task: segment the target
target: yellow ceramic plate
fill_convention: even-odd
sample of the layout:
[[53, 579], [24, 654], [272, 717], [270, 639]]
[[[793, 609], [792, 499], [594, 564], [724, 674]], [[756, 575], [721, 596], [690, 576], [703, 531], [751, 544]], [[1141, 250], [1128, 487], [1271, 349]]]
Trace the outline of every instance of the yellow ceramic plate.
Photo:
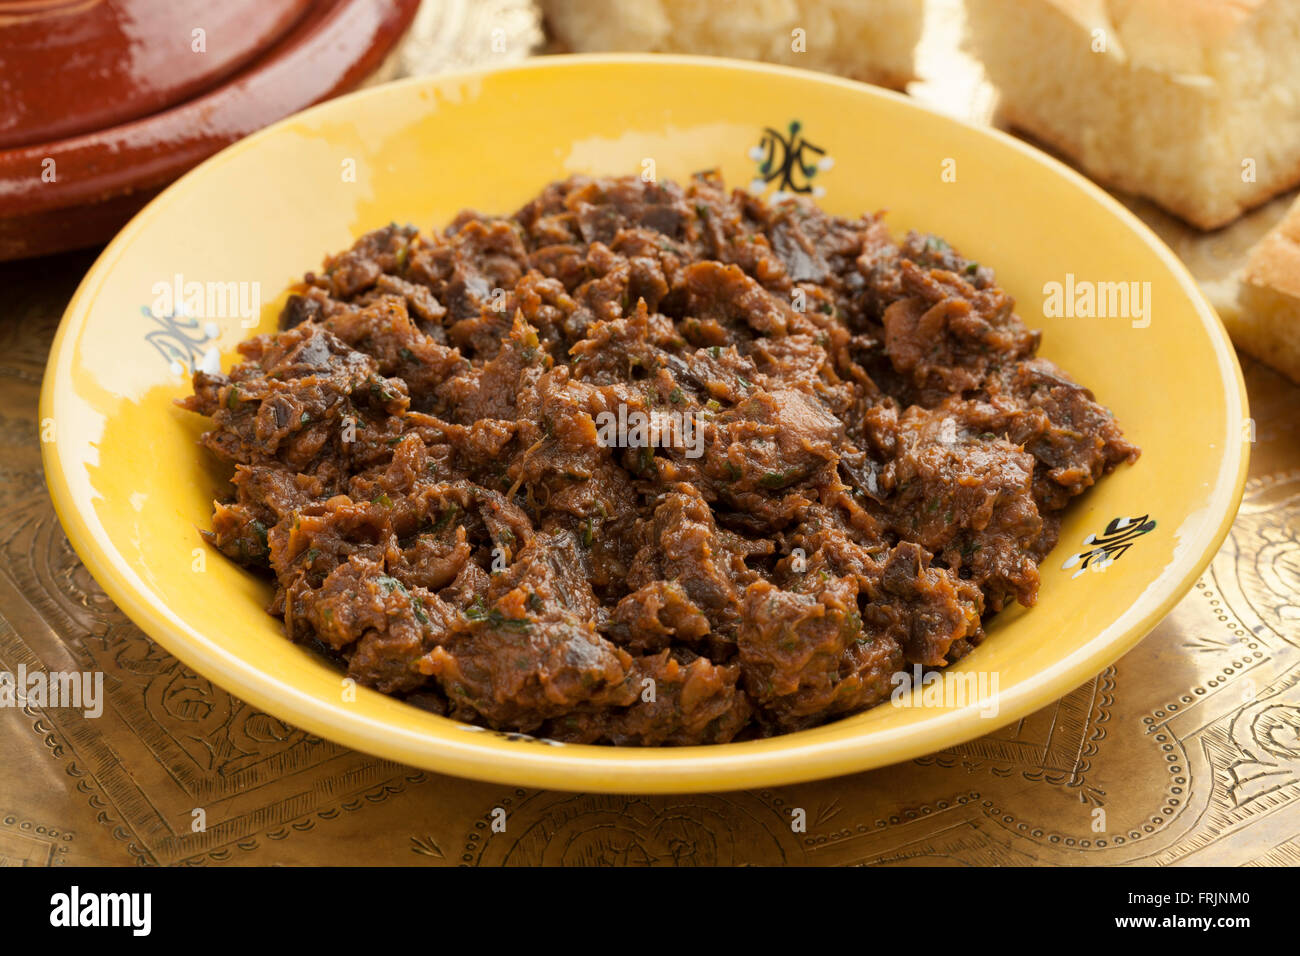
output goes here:
[[[211, 158], [158, 197], [117, 236], [80, 285], [55, 340], [43, 388], [44, 464], [55, 506], [75, 549], [104, 589], [141, 628], [192, 668], [264, 710], [348, 746], [413, 765], [480, 779], [568, 790], [665, 792], [735, 789], [841, 774], [912, 758], [982, 735], [1055, 700], [1112, 662], [1147, 633], [1186, 591], [1221, 543], [1238, 503], [1246, 471], [1245, 400], [1239, 369], [1221, 325], [1170, 251], [1118, 203], [1065, 167], [1005, 135], [956, 123], [889, 92], [810, 73], [738, 62], [674, 57], [554, 57], [503, 71], [419, 79], [360, 92], [285, 120]], [[438, 717], [364, 688], [348, 701], [339, 672], [283, 637], [280, 622], [263, 612], [270, 588], [202, 544], [221, 477], [195, 442], [205, 422], [171, 404], [188, 392], [188, 368], [215, 347], [228, 368], [237, 342], [258, 330], [272, 331], [286, 285], [364, 232], [394, 220], [438, 228], [464, 207], [510, 213], [550, 181], [575, 173], [643, 173], [678, 179], [716, 165], [734, 187], [751, 184], [770, 155], [766, 189], [811, 189], [830, 212], [852, 215], [884, 208], [894, 229], [925, 228], [996, 270], [1029, 325], [1044, 329], [1043, 353], [1093, 388], [1144, 452], [1137, 466], [1122, 468], [1070, 508], [1057, 548], [1044, 562], [1038, 606], [1006, 612], [991, 625], [988, 640], [954, 670], [998, 683], [995, 700], [930, 700], [931, 706], [884, 706], [820, 728], [768, 740], [684, 749], [626, 749], [564, 745], [499, 734]], [[202, 305], [217, 314], [158, 321], [146, 313], [168, 287], [195, 282], [230, 294]], [[1086, 317], [1088, 283], [1137, 283], [1127, 307], [1113, 295], [1098, 317]], [[1045, 309], [1045, 286], [1056, 281], [1078, 308]], [[262, 306], [243, 327], [238, 301], [259, 286]]]

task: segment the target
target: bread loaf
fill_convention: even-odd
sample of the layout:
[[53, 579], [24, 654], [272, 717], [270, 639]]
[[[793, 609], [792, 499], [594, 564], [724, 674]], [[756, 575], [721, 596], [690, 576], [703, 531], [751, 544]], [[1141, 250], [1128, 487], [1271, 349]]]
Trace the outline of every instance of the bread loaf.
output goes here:
[[1283, 221], [1252, 248], [1241, 279], [1236, 308], [1220, 310], [1231, 337], [1240, 349], [1288, 375], [1295, 382], [1300, 383], [1300, 199], [1290, 207]]
[[586, 0], [544, 0], [541, 4], [551, 36], [573, 52], [626, 51], [689, 53], [762, 60], [830, 72], [900, 88], [913, 77], [914, 51], [922, 31], [924, 0], [747, 0], [612, 0], [595, 4]]
[[1097, 181], [1148, 197], [1201, 229], [1216, 228], [1300, 181], [1300, 3], [1295, 0], [967, 0], [967, 45], [999, 89], [1001, 113], [1009, 123], [1069, 156]]

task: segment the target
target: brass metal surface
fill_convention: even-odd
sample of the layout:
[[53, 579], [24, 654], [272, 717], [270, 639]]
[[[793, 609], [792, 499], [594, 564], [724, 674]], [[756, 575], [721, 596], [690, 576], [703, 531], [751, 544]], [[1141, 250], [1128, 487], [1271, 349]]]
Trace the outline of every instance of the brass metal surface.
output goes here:
[[[793, 864], [1294, 865], [1300, 862], [1300, 388], [1259, 364], [1243, 359], [1256, 431], [1250, 481], [1230, 538], [1192, 591], [1139, 647], [1057, 703], [986, 737], [912, 762], [853, 776], [767, 790], [675, 797], [600, 796], [517, 789], [429, 774], [353, 752], [263, 715], [192, 672], [145, 637], [103, 594], [71, 551], [48, 502], [40, 469], [37, 397], [45, 356], [59, 317], [94, 254], [76, 253], [0, 268], [0, 662], [0, 669], [103, 670], [107, 705], [97, 720], [70, 708], [0, 707], [0, 864], [49, 866], [88, 864]], [[523, 55], [541, 37], [528, 3], [444, 4], [424, 15], [403, 55], [404, 69], [424, 71], [481, 49], [498, 56]], [[1280, 201], [1225, 231], [1205, 238], [1135, 203], [1203, 280], [1220, 279], [1283, 206]], [[491, 47], [495, 29], [505, 30], [507, 53]], [[962, 106], [988, 103], [966, 86]]]

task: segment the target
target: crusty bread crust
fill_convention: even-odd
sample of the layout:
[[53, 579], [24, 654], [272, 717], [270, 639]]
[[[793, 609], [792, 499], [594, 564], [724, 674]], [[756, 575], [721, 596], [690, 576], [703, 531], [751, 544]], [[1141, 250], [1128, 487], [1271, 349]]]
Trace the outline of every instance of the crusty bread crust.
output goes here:
[[[1300, 183], [1300, 116], [1292, 105], [1300, 96], [1300, 42], [1296, 41], [1300, 10], [1283, 0], [968, 0], [968, 46], [984, 61], [991, 80], [1001, 91], [1000, 114], [1006, 122], [1066, 156], [1103, 184], [1145, 196], [1202, 230], [1216, 229]], [[1241, 172], [1253, 168], [1254, 182]]]
[[1249, 255], [1243, 278], [1246, 282], [1268, 287], [1300, 301], [1300, 198], [1289, 209], [1282, 221], [1253, 247]]
[[[1254, 192], [1244, 197], [1233, 197], [1236, 201], [1211, 205], [1188, 196], [1152, 196], [1148, 182], [1127, 174], [1122, 164], [1110, 169], [1089, 168], [1085, 170], [1088, 176], [1100, 184], [1110, 188], [1146, 197], [1198, 229], [1209, 231], [1228, 225], [1246, 212], [1263, 205], [1300, 184], [1300, 156], [1293, 167], [1269, 180], [1257, 181]], [[1003, 105], [999, 112], [1001, 120], [1005, 125], [1029, 136], [1069, 160], [1078, 155], [1078, 143], [1067, 141], [1031, 117], [1022, 116], [1008, 105]]]
[[1242, 278], [1237, 311], [1223, 314], [1224, 321], [1235, 343], [1243, 350], [1300, 383], [1300, 199], [1297, 199], [1281, 222], [1252, 248]]
[[1263, 9], [1272, 0], [1043, 0], [1073, 20], [1087, 33], [1098, 26], [1107, 30], [1119, 45], [1119, 51], [1132, 66], [1173, 74], [1206, 74], [1206, 54]]
[[[914, 52], [924, 25], [923, 0], [720, 0], [702, 5], [696, 0], [540, 0], [550, 36], [563, 48], [577, 52], [630, 51], [701, 54], [757, 59], [839, 74], [901, 90], [915, 78]], [[803, 28], [805, 48], [799, 52], [791, 50], [792, 29]]]

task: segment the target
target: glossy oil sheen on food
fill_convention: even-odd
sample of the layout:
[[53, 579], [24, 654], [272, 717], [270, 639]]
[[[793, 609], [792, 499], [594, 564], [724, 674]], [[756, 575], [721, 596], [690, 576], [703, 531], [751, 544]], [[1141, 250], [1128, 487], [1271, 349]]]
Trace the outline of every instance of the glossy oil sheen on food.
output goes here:
[[768, 205], [705, 174], [686, 185], [578, 177], [552, 185], [511, 217], [465, 213], [435, 236], [397, 225], [369, 233], [295, 290], [276, 334], [249, 340], [230, 375], [197, 374], [187, 407], [214, 419], [203, 443], [233, 467], [234, 495], [216, 506], [210, 540], [228, 556], [277, 580], [272, 612], [283, 617], [288, 636], [325, 652], [359, 682], [461, 720], [568, 741], [645, 745], [712, 743], [797, 730], [865, 709], [888, 697], [897, 670], [950, 664], [984, 639], [983, 620], [1009, 602], [1034, 604], [1039, 562], [1055, 543], [1059, 516], [1071, 499], [1137, 452], [1089, 391], [1044, 358], [989, 268], [963, 258], [939, 238], [912, 234], [898, 245], [878, 218], [834, 218], [803, 199]]

